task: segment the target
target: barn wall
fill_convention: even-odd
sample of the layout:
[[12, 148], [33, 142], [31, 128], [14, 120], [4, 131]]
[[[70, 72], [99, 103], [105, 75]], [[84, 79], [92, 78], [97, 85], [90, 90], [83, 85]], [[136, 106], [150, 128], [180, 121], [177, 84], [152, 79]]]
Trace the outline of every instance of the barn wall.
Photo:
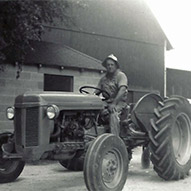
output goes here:
[[109, 0], [109, 4], [107, 0], [99, 0], [95, 1], [91, 0], [83, 0], [87, 3], [85, 7], [80, 7], [73, 4], [71, 10], [71, 14], [74, 18], [75, 24], [67, 27], [59, 23], [55, 26], [46, 28], [51, 30], [46, 32], [43, 38], [43, 40], [67, 45], [77, 50], [100, 60], [102, 60], [111, 53], [115, 54], [118, 58], [121, 65], [121, 69], [126, 73], [129, 79], [129, 84], [131, 89], [144, 90], [159, 90], [163, 96], [164, 88], [164, 59], [165, 39], [164, 34], [150, 10], [143, 0]]
[[15, 105], [14, 104], [14, 100], [17, 95], [22, 94], [27, 91], [43, 91], [44, 85], [44, 74], [51, 74], [68, 76], [73, 76], [74, 78], [73, 88], [74, 92], [79, 92], [79, 88], [84, 85], [97, 85], [99, 79], [101, 78], [102, 74], [98, 72], [85, 70], [84, 71], [68, 69], [62, 70], [58, 69], [60, 68], [56, 68], [44, 67], [40, 68], [37, 66], [33, 65], [29, 66], [30, 65], [25, 65], [24, 64], [22, 73], [20, 74], [20, 78], [16, 79], [16, 72], [17, 66], [9, 65], [7, 65], [5, 71], [0, 73], [0, 132], [6, 130], [13, 130], [13, 126], [12, 122], [7, 119], [5, 114], [6, 112], [7, 107]]
[[180, 95], [185, 97], [191, 99], [191, 72], [189, 71], [180, 70], [167, 68], [167, 72], [166, 70], [167, 76], [167, 96], [174, 95]]

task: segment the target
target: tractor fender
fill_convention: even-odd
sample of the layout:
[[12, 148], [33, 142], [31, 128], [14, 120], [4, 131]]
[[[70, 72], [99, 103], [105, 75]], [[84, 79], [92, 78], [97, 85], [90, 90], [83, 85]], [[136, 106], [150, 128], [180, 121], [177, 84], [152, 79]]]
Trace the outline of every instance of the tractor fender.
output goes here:
[[4, 133], [0, 133], [0, 140], [7, 138], [7, 139], [13, 135], [13, 133], [9, 132], [2, 132]]
[[134, 124], [138, 127], [139, 127], [140, 130], [144, 132], [149, 132], [150, 128], [150, 119], [154, 117], [154, 108], [156, 108], [157, 107], [159, 102], [164, 100], [162, 98], [160, 95], [153, 93], [148, 93], [139, 99], [138, 101], [134, 106], [131, 112], [131, 119]]
[[8, 145], [6, 146], [11, 145], [7, 148], [9, 148], [9, 150], [13, 150], [14, 148], [14, 147], [13, 143], [9, 144], [8, 143], [9, 138], [14, 135], [12, 134], [14, 133], [8, 132], [2, 132], [4, 133], [0, 133], [0, 146], [1, 144], [0, 151], [2, 150], [3, 152], [4, 150], [5, 145]]

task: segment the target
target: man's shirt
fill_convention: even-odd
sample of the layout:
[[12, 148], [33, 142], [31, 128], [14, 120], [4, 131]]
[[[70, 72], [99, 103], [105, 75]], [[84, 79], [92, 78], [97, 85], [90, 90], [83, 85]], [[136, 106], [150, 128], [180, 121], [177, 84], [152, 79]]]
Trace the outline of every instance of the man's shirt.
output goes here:
[[[126, 75], [118, 69], [113, 75], [108, 75], [106, 72], [106, 75], [101, 78], [99, 82], [98, 87], [99, 88], [106, 91], [110, 96], [111, 100], [114, 99], [115, 99], [120, 88], [120, 87], [125, 86], [127, 89], [128, 87], [128, 81]], [[127, 90], [123, 97], [121, 101], [126, 101], [127, 99]], [[104, 94], [103, 92], [103, 96], [106, 97]]]

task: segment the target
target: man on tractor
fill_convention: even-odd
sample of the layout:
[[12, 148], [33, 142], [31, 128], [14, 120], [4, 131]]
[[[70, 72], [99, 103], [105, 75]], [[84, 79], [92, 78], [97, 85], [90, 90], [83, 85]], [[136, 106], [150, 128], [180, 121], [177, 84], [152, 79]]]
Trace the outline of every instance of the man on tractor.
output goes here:
[[[97, 88], [103, 90], [103, 97], [107, 98], [107, 95], [104, 93], [107, 92], [108, 93], [110, 97], [106, 100], [107, 104], [107, 108], [103, 110], [101, 114], [103, 116], [109, 116], [109, 118], [110, 132], [116, 135], [119, 135], [120, 131], [119, 123], [120, 121], [120, 116], [123, 109], [127, 107], [127, 102], [128, 84], [128, 80], [126, 75], [118, 68], [120, 68], [119, 63], [117, 57], [112, 54], [111, 53], [102, 63], [102, 65], [106, 68], [107, 72], [106, 73], [100, 80], [98, 84]], [[95, 94], [98, 95], [100, 94], [100, 90], [95, 90]]]

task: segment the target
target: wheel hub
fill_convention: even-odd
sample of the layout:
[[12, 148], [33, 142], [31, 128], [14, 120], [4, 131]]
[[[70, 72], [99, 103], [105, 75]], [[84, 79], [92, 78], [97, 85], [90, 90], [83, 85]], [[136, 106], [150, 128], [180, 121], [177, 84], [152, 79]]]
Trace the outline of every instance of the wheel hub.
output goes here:
[[106, 158], [105, 158], [103, 162], [103, 166], [104, 165], [102, 169], [103, 169], [103, 175], [104, 181], [110, 183], [108, 182], [112, 182], [116, 174], [118, 164], [117, 163], [116, 159]]
[[122, 165], [120, 159], [118, 152], [114, 150], [110, 151], [108, 151], [105, 155], [103, 159], [102, 166], [102, 177], [104, 182], [107, 186], [111, 188], [116, 186], [117, 185], [120, 178]]
[[174, 128], [172, 131], [172, 138], [174, 151], [175, 157], [177, 161], [180, 165], [185, 165], [188, 161], [190, 159], [191, 153], [191, 123], [189, 117], [184, 113], [180, 113], [176, 118]]

